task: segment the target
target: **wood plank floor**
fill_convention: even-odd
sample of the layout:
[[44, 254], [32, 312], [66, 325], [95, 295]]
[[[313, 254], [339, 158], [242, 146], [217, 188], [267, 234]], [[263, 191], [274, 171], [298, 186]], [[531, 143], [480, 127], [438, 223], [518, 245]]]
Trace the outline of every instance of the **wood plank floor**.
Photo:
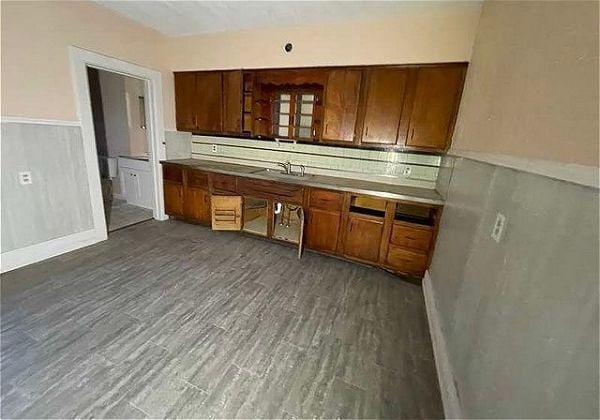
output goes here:
[[108, 241], [2, 275], [1, 352], [1, 418], [201, 418], [437, 418], [443, 415], [421, 289], [383, 271], [307, 252], [298, 261], [295, 249], [231, 232], [219, 232], [175, 221], [163, 222], [150, 221], [115, 232]]

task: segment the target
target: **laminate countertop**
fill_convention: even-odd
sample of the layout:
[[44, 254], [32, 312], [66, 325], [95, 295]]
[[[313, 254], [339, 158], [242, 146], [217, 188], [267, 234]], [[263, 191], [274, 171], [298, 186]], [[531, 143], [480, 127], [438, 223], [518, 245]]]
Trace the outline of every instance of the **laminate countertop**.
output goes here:
[[387, 199], [410, 201], [418, 203], [439, 206], [444, 204], [442, 197], [433, 189], [390, 184], [384, 183], [337, 177], [307, 174], [303, 177], [282, 174], [277, 170], [266, 170], [265, 168], [196, 159], [173, 159], [161, 161], [161, 163], [177, 165], [224, 174], [300, 185], [376, 196]]

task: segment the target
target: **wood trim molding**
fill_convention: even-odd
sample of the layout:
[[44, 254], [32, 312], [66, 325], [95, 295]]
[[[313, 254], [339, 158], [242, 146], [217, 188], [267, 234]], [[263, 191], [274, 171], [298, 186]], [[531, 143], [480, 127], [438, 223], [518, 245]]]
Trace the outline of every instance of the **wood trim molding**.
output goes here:
[[452, 149], [448, 153], [449, 156], [463, 158], [517, 170], [577, 184], [598, 189], [600, 186], [600, 168], [591, 166], [536, 159], [525, 158], [507, 155], [486, 153], [456, 149]]
[[445, 338], [443, 334], [439, 313], [437, 307], [430, 274], [428, 269], [423, 278], [422, 285], [427, 315], [432, 342], [437, 373], [445, 416], [448, 419], [457, 419], [464, 418], [448, 353]]
[[96, 229], [92, 229], [63, 237], [54, 239], [0, 254], [0, 272], [6, 272], [62, 254], [102, 241], [106, 239], [106, 231], [103, 232]]
[[70, 126], [81, 127], [81, 122], [79, 121], [56, 120], [50, 119], [41, 119], [25, 117], [1, 116], [0, 121], [3, 123], [15, 123], [34, 124], [45, 125], [66, 126]]

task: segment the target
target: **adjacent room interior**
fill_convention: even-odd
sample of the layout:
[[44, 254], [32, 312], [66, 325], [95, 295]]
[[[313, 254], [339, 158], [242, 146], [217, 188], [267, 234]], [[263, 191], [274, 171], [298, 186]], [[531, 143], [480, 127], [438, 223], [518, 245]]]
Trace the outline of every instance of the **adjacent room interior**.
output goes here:
[[599, 418], [599, 3], [595, 1], [102, 1], [5, 1], [1, 1], [1, 81], [0, 418], [350, 418]]

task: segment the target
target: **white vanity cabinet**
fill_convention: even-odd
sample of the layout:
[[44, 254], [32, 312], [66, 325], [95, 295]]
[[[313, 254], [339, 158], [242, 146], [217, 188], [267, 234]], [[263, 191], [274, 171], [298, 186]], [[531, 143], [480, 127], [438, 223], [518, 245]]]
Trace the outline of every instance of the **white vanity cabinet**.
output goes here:
[[118, 157], [119, 176], [122, 196], [127, 203], [141, 207], [153, 209], [153, 186], [151, 169], [150, 164], [147, 160], [123, 157]]

